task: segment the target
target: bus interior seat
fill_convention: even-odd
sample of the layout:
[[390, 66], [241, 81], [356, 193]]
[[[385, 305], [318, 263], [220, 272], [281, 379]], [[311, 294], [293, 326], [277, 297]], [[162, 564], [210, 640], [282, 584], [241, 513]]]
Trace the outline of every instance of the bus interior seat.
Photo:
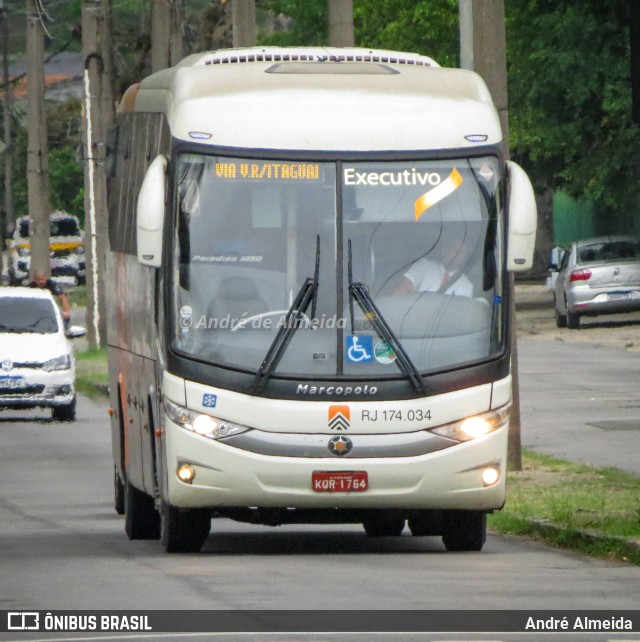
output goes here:
[[230, 276], [221, 281], [213, 301], [209, 307], [208, 313], [210, 319], [219, 319], [228, 316], [232, 319], [246, 318], [266, 312], [269, 308], [262, 298], [254, 281], [247, 277], [239, 276]]

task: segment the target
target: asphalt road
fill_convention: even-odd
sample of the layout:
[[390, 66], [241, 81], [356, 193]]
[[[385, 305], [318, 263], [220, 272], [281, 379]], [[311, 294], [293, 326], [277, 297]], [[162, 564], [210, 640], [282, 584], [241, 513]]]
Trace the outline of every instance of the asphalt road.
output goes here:
[[555, 326], [552, 296], [543, 286], [520, 286], [516, 290], [522, 436], [522, 445], [546, 454], [599, 466], [614, 466], [640, 476], [640, 313], [632, 313], [583, 318], [580, 330], [559, 329]]
[[[636, 609], [640, 600], [640, 575], [637, 567], [586, 559], [522, 539], [491, 534], [482, 554], [446, 554], [439, 538], [413, 538], [407, 532], [400, 538], [368, 538], [360, 526], [293, 526], [273, 528], [237, 524], [227, 520], [214, 520], [212, 533], [199, 555], [166, 555], [156, 541], [127, 541], [122, 519], [112, 508], [110, 437], [105, 402], [81, 399], [78, 406], [78, 420], [72, 423], [51, 422], [48, 412], [0, 411], [0, 608], [13, 611], [77, 609], [312, 609], [342, 612], [354, 609], [393, 610], [422, 609]], [[434, 637], [401, 636], [408, 640], [520, 639], [513, 636], [441, 635]], [[325, 637], [315, 639], [363, 640], [362, 636]], [[588, 639], [635, 639], [612, 634]], [[45, 639], [42, 635], [21, 634], [19, 639]], [[554, 639], [529, 633], [526, 639]], [[277, 636], [279, 640], [310, 638]], [[18, 639], [5, 633], [0, 639]]]

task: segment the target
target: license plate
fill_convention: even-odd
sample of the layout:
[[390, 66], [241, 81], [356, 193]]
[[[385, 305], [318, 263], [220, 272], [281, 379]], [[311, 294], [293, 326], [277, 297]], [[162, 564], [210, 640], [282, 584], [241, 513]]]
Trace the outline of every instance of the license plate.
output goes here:
[[368, 473], [365, 471], [314, 471], [312, 474], [312, 489], [316, 492], [362, 492], [368, 490]]
[[611, 301], [622, 300], [626, 300], [631, 298], [631, 296], [630, 292], [616, 292], [612, 293], [608, 293], [608, 300]]
[[23, 377], [4, 377], [0, 379], [0, 388], [11, 389], [18, 389], [24, 387], [24, 382]]

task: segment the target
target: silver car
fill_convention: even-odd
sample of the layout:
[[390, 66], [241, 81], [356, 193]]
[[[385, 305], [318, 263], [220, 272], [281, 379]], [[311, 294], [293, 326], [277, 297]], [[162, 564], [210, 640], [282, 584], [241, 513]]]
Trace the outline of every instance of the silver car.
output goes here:
[[[573, 243], [565, 253], [555, 276], [554, 294], [556, 322], [558, 327], [579, 328], [581, 316], [591, 316], [635, 311], [640, 310], [640, 239], [629, 236], [607, 236], [578, 241]], [[551, 266], [552, 270], [557, 266]]]

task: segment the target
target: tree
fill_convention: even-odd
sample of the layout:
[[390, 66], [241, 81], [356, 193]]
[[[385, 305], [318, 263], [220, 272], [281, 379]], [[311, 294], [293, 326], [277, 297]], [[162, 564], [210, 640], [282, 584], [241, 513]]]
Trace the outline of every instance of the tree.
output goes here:
[[458, 34], [458, 0], [442, 0], [438, 2], [413, 2], [406, 0], [378, 0], [374, 3], [367, 0], [354, 0], [354, 15], [356, 42], [358, 46], [391, 49], [418, 53], [432, 57], [443, 66], [458, 66], [459, 57]]
[[286, 16], [291, 19], [288, 29], [264, 36], [260, 40], [260, 44], [283, 46], [315, 46], [328, 44], [328, 8], [325, 1], [293, 0], [266, 0], [261, 4], [264, 9], [274, 16]]
[[640, 188], [635, 168], [635, 159], [640, 148], [640, 129], [632, 124], [629, 52], [629, 17], [627, 0], [591, 0], [583, 2], [540, 0], [506, 0], [512, 152], [527, 169], [539, 188], [563, 189], [575, 196], [585, 196], [593, 201], [600, 216], [601, 232], [628, 229], [640, 198]]

